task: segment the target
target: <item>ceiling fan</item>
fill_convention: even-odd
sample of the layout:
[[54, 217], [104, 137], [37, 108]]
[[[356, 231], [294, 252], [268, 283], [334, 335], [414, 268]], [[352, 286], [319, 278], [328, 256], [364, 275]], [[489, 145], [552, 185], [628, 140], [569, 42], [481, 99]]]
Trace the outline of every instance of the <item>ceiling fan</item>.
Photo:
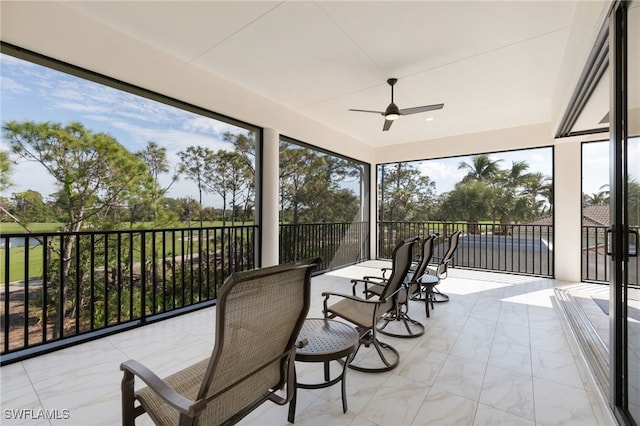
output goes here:
[[400, 109], [398, 107], [394, 102], [394, 85], [399, 81], [395, 78], [390, 78], [386, 81], [391, 87], [391, 102], [387, 107], [385, 111], [380, 111], [356, 109], [349, 109], [349, 111], [364, 112], [380, 114], [386, 118], [383, 127], [383, 131], [388, 131], [393, 121], [403, 115], [409, 115], [434, 110], [442, 109], [445, 104], [436, 104]]

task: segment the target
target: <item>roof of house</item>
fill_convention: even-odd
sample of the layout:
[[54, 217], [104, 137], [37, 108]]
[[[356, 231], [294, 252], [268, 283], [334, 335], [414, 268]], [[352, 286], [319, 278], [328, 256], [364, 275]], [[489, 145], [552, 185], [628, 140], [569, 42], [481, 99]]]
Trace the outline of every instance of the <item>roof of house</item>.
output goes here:
[[[609, 219], [609, 205], [605, 204], [603, 205], [592, 205], [583, 207], [582, 224], [584, 226], [607, 226], [610, 224]], [[553, 223], [552, 215], [545, 215], [533, 221], [525, 223], [528, 225], [552, 225]]]
[[583, 225], [602, 226], [608, 226], [610, 223], [609, 217], [610, 217], [609, 204], [604, 204], [602, 205], [592, 205], [583, 207]]

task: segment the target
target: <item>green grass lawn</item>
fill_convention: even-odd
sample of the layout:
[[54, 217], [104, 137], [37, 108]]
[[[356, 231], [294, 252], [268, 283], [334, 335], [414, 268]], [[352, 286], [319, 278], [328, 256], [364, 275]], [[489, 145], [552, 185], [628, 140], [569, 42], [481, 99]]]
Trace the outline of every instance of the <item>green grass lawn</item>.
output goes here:
[[[44, 251], [41, 245], [28, 247], [26, 251], [24, 247], [13, 247], [9, 249], [9, 264], [7, 269], [6, 260], [6, 249], [0, 249], [0, 285], [5, 283], [7, 270], [9, 274], [9, 281], [11, 282], [24, 280], [26, 259], [28, 254], [28, 274], [30, 278], [40, 278], [43, 273], [43, 267]], [[36, 223], [27, 225], [33, 233], [43, 232], [54, 232], [58, 230], [62, 227], [62, 223]], [[27, 232], [23, 228], [16, 224], [1, 223], [0, 228], [0, 234], [23, 234]], [[177, 229], [188, 228], [200, 228], [200, 222], [193, 222], [189, 223], [181, 223], [172, 225], [171, 228]], [[182, 245], [180, 240], [180, 233], [176, 233], [175, 237], [176, 241], [175, 248], [175, 252], [171, 253], [172, 256], [180, 256], [182, 253]], [[211, 221], [202, 223], [202, 227], [222, 227], [222, 221]], [[151, 223], [146, 224], [136, 224], [139, 229], [151, 229], [154, 225]], [[134, 250], [134, 261], [137, 262], [141, 259], [139, 250]], [[147, 249], [149, 253], [152, 249], [149, 241], [147, 241]], [[228, 221], [225, 226], [233, 226]], [[168, 249], [171, 242], [167, 242]], [[243, 225], [251, 226], [253, 223]], [[242, 224], [236, 223], [236, 227]]]
[[[192, 221], [190, 222], [183, 222], [167, 225], [157, 226], [153, 223], [149, 222], [136, 223], [134, 228], [139, 229], [168, 228], [195, 228], [200, 227], [200, 221]], [[50, 223], [31, 223], [26, 226], [33, 232], [55, 232], [61, 229], [65, 224], [58, 222], [52, 222]], [[26, 233], [27, 231], [21, 226], [15, 223], [0, 223], [0, 234], [5, 233], [9, 234], [18, 233]], [[223, 226], [223, 221], [204, 221], [202, 225], [204, 227], [219, 227]], [[253, 225], [253, 222], [248, 222], [242, 223], [238, 222], [232, 223], [227, 221], [224, 226], [249, 226]]]
[[[14, 247], [10, 249], [9, 258], [9, 267], [5, 266], [6, 258], [5, 249], [0, 249], [0, 283], [4, 283], [7, 270], [9, 273], [10, 282], [23, 280], [25, 272], [25, 261], [27, 254], [23, 247]], [[43, 251], [41, 246], [36, 246], [28, 248], [29, 266], [29, 276], [32, 278], [42, 277], [43, 257]], [[33, 233], [44, 232], [54, 232], [60, 229], [63, 224], [56, 222], [50, 223], [36, 223], [28, 224], [27, 226]], [[5, 234], [22, 234], [28, 232], [21, 226], [14, 223], [0, 223], [0, 233]]]
[[[16, 247], [10, 249], [9, 278], [9, 282], [24, 280], [25, 272], [25, 263], [26, 255], [24, 247]], [[43, 250], [42, 245], [28, 248], [29, 264], [29, 274], [30, 278], [38, 278], [42, 276], [43, 260]], [[0, 283], [5, 283], [5, 275], [7, 271], [5, 264], [5, 249], [0, 249]]]
[[[58, 222], [54, 222], [50, 223], [31, 223], [26, 226], [33, 232], [53, 232], [57, 231], [62, 228], [63, 224]], [[21, 226], [15, 223], [0, 223], [0, 233], [5, 233], [9, 234], [18, 233], [26, 233], [27, 231]]]

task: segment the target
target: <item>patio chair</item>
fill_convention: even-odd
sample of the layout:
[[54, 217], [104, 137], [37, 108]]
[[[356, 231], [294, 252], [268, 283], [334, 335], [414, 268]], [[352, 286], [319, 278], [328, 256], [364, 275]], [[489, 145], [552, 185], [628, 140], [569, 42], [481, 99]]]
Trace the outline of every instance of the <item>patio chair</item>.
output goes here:
[[[296, 349], [306, 344], [296, 341], [309, 309], [310, 299], [310, 271], [321, 262], [317, 258], [300, 262], [237, 273], [230, 276], [220, 288], [216, 309], [215, 344], [210, 357], [163, 379], [136, 361], [130, 360], [120, 364], [124, 374], [122, 381], [122, 405], [123, 425], [134, 425], [136, 417], [146, 412], [157, 425], [207, 425], [234, 424], [267, 400], [283, 405], [289, 402], [293, 396], [295, 385], [294, 359]], [[148, 386], [134, 392], [134, 377], [138, 377]]]
[[406, 282], [407, 294], [407, 299], [416, 300], [424, 301], [425, 305], [425, 313], [427, 318], [430, 318], [429, 305], [433, 308], [433, 301], [432, 299], [433, 289], [438, 282], [428, 279], [423, 279], [428, 273], [428, 266], [433, 256], [434, 241], [436, 237], [435, 235], [431, 235], [421, 240], [421, 256], [416, 266], [408, 273]]
[[434, 259], [439, 259], [437, 267], [435, 269], [429, 268], [427, 269], [428, 275], [435, 276], [439, 279], [434, 286], [433, 286], [429, 295], [432, 301], [437, 303], [449, 301], [449, 296], [440, 292], [437, 288], [437, 284], [439, 284], [442, 279], [446, 279], [448, 275], [448, 270], [450, 263], [452, 263], [454, 256], [458, 247], [459, 239], [463, 231], [459, 229], [449, 236], [449, 242], [447, 250], [442, 258], [434, 257]]
[[[412, 249], [417, 240], [414, 239], [398, 243], [392, 253], [393, 270], [389, 279], [381, 283], [373, 282], [366, 280], [351, 280], [355, 284], [381, 285], [380, 295], [370, 295], [366, 297], [330, 292], [323, 292], [324, 300], [324, 311], [325, 318], [332, 318], [339, 317], [355, 325], [360, 335], [358, 348], [349, 367], [358, 371], [373, 372], [380, 372], [392, 370], [399, 364], [399, 352], [390, 345], [379, 341], [377, 337], [377, 324], [383, 317], [396, 309], [396, 294], [402, 290], [402, 286], [411, 265]], [[372, 364], [367, 365], [356, 357], [363, 345], [368, 348], [373, 346], [382, 363]], [[341, 297], [341, 300], [329, 306], [329, 297]]]
[[[421, 246], [421, 255], [416, 262], [413, 262], [402, 284], [401, 290], [396, 293], [395, 308], [384, 316], [377, 326], [379, 332], [391, 336], [408, 338], [421, 336], [425, 333], [424, 325], [413, 319], [409, 315], [409, 300], [423, 300], [423, 289], [427, 290], [430, 286], [429, 282], [420, 283], [419, 278], [426, 274], [427, 267], [433, 253], [433, 242], [435, 235], [423, 239], [415, 238], [415, 242]], [[382, 277], [366, 276], [361, 280], [354, 280], [353, 292], [355, 296], [357, 283], [363, 282], [365, 286], [363, 291], [368, 299], [373, 295], [380, 296], [381, 292], [384, 287], [380, 284], [386, 282], [388, 273], [393, 272], [394, 267], [390, 268], [381, 268]], [[394, 321], [399, 321], [402, 325], [398, 327], [388, 327]], [[428, 318], [428, 305], [426, 310]]]

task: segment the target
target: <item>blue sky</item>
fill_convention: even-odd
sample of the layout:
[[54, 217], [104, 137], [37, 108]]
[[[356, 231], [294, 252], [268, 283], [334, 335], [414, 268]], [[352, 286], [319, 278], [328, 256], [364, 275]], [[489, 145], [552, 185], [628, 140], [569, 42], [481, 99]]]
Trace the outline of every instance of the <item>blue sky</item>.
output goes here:
[[[244, 130], [235, 126], [101, 85], [5, 55], [0, 55], [0, 79], [1, 94], [0, 115], [2, 122], [14, 120], [53, 121], [65, 124], [71, 121], [78, 121], [94, 132], [105, 132], [113, 136], [128, 149], [134, 152], [144, 149], [148, 141], [154, 141], [167, 149], [168, 159], [173, 164], [177, 164], [177, 153], [192, 145], [202, 145], [214, 150], [221, 149], [230, 149], [230, 145], [222, 141], [222, 135], [228, 131], [236, 132]], [[22, 162], [14, 166], [11, 178], [15, 185], [0, 195], [9, 197], [11, 193], [34, 189], [46, 196], [55, 191], [54, 182], [48, 178], [42, 166], [35, 163]], [[466, 174], [457, 167], [461, 161], [470, 161], [470, 157], [456, 157], [449, 159], [428, 160], [416, 164], [418, 168], [436, 182], [436, 191], [440, 193], [448, 191]], [[550, 177], [552, 173], [551, 149], [503, 152], [490, 155], [492, 159], [503, 159], [500, 166], [508, 169], [513, 161], [525, 160], [529, 165], [529, 172], [541, 172]], [[585, 174], [583, 185], [587, 193], [597, 192], [602, 184], [608, 181], [606, 146], [594, 148], [585, 153], [584, 159], [589, 173]], [[193, 182], [181, 178], [167, 195], [171, 197], [197, 196]], [[206, 205], [217, 204], [214, 196], [210, 194], [210, 200], [204, 200]], [[168, 175], [161, 178], [161, 183], [168, 183]], [[6, 144], [3, 140], [1, 149], [7, 149]]]
[[[5, 55], [0, 55], [1, 122], [26, 120], [59, 122], [64, 125], [72, 121], [78, 121], [94, 132], [104, 132], [111, 135], [133, 153], [144, 149], [148, 141], [153, 141], [167, 149], [167, 157], [170, 163], [177, 164], [178, 158], [177, 153], [192, 145], [206, 146], [213, 150], [233, 148], [230, 144], [223, 141], [224, 132], [247, 132], [235, 126], [85, 80]], [[14, 166], [11, 178], [15, 185], [1, 194], [8, 197], [12, 193], [32, 189], [39, 191], [46, 197], [55, 191], [54, 181], [48, 177], [42, 166], [36, 163], [21, 161]], [[173, 197], [191, 196], [197, 199], [197, 193], [192, 182], [182, 178], [171, 189], [168, 196]], [[167, 185], [170, 178], [168, 174], [160, 179]], [[204, 205], [215, 203], [214, 196], [210, 195], [211, 200]], [[8, 148], [3, 138], [2, 149]]]
[[[431, 179], [437, 183], [436, 191], [440, 193], [448, 191], [467, 174], [467, 171], [458, 169], [459, 164], [463, 161], [468, 163], [472, 162], [472, 156], [465, 156], [446, 159], [427, 160], [417, 163], [417, 168], [424, 174], [428, 175]], [[552, 177], [552, 150], [548, 148], [492, 153], [488, 156], [493, 160], [502, 160], [499, 164], [499, 168], [506, 169], [511, 168], [513, 161], [526, 161], [529, 166], [528, 173], [540, 172], [547, 176]]]

